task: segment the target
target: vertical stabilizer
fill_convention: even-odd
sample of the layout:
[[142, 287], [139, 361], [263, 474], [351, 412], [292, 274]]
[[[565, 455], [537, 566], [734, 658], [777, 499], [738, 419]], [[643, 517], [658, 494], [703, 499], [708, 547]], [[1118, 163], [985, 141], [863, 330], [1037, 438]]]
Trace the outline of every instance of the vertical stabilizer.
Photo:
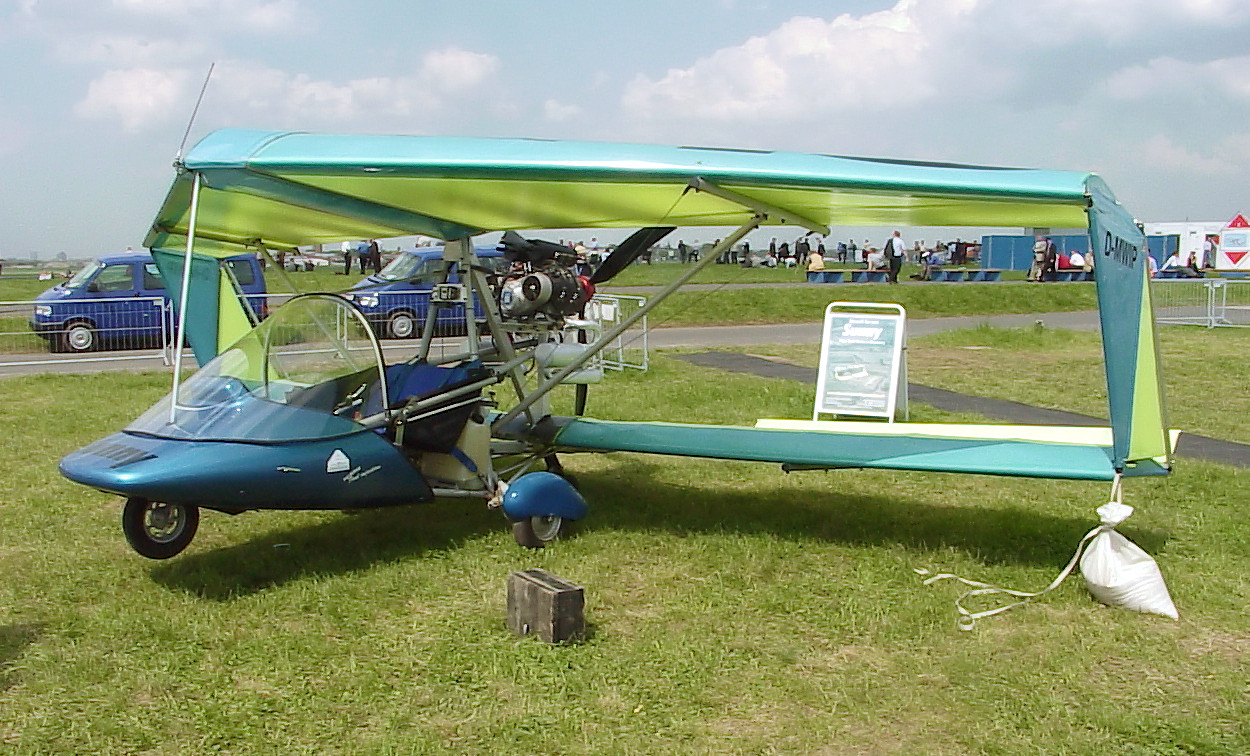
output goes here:
[[[197, 255], [192, 256], [187, 309], [186, 338], [199, 365], [203, 365], [249, 330], [252, 324], [244, 308], [244, 302], [237, 295], [229, 278], [229, 270], [219, 259]], [[185, 253], [181, 250], [153, 249], [152, 254], [165, 282], [177, 282], [182, 279]], [[166, 289], [176, 312], [181, 312], [180, 287], [169, 283]]]
[[1161, 464], [1170, 468], [1170, 449], [1157, 342], [1150, 291], [1150, 280], [1144, 235], [1099, 179], [1091, 177], [1087, 183], [1091, 204], [1089, 211], [1090, 254], [1094, 256], [1108, 392], [1110, 420], [1113, 432], [1113, 464], [1129, 475], [1136, 464]]

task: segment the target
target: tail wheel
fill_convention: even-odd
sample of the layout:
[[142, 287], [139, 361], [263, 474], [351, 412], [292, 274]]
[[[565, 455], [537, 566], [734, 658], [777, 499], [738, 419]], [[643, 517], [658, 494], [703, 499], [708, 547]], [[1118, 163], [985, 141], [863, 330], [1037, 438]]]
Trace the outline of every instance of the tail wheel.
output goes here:
[[523, 547], [535, 549], [543, 548], [558, 537], [564, 525], [564, 519], [558, 516], [534, 516], [513, 523], [512, 528], [514, 537], [517, 543]]
[[137, 553], [152, 559], [167, 559], [183, 551], [191, 542], [198, 528], [199, 516], [198, 508], [190, 505], [160, 503], [137, 497], [130, 497], [126, 502], [123, 512], [123, 531], [128, 542]]

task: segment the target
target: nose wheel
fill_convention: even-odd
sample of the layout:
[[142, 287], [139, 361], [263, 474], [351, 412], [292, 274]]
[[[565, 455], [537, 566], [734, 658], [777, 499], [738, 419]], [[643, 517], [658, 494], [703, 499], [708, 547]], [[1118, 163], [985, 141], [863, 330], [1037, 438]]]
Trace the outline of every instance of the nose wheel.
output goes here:
[[138, 554], [152, 559], [165, 559], [175, 556], [190, 544], [198, 528], [199, 514], [197, 507], [188, 505], [160, 503], [137, 497], [128, 498], [123, 511], [122, 526], [127, 541]]
[[533, 516], [513, 523], [512, 529], [515, 540], [520, 546], [534, 549], [543, 548], [558, 537], [564, 525], [564, 518], [557, 516]]

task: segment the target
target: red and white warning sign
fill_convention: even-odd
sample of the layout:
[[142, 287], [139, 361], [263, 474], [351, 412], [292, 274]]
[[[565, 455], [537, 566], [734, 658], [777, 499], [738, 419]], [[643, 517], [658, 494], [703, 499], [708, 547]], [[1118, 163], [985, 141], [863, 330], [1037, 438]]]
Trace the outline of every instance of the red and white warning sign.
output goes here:
[[1242, 213], [1234, 217], [1220, 234], [1216, 254], [1216, 268], [1223, 270], [1250, 270], [1250, 224]]

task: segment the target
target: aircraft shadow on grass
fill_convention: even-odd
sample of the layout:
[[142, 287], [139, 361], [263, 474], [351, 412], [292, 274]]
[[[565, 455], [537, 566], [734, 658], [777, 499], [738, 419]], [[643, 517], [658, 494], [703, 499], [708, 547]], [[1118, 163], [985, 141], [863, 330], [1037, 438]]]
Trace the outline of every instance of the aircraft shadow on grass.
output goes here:
[[13, 668], [15, 663], [26, 649], [43, 635], [45, 627], [42, 623], [25, 622], [0, 625], [0, 693], [9, 689], [18, 683], [18, 672]]
[[[821, 491], [803, 492], [768, 490], [735, 491], [674, 483], [660, 479], [666, 464], [632, 456], [628, 463], [628, 485], [623, 485], [621, 472], [611, 470], [581, 474], [581, 487], [597, 504], [582, 526], [582, 532], [621, 530], [669, 533], [676, 537], [700, 533], [768, 534], [798, 541], [851, 545], [896, 545], [919, 551], [948, 548], [961, 550], [985, 562], [1062, 567], [1082, 535], [1095, 525], [1092, 514], [1064, 517], [1035, 512], [1023, 507], [945, 506], [914, 498]], [[212, 600], [227, 601], [315, 575], [345, 574], [388, 562], [411, 559], [452, 548], [472, 548], [471, 542], [496, 530], [496, 514], [484, 510], [459, 508], [456, 501], [390, 508], [337, 517], [318, 524], [271, 532], [240, 544], [201, 553], [191, 553], [153, 567], [152, 578], [160, 584]], [[1135, 528], [1125, 533], [1144, 547], [1156, 552], [1166, 546], [1166, 532]]]

